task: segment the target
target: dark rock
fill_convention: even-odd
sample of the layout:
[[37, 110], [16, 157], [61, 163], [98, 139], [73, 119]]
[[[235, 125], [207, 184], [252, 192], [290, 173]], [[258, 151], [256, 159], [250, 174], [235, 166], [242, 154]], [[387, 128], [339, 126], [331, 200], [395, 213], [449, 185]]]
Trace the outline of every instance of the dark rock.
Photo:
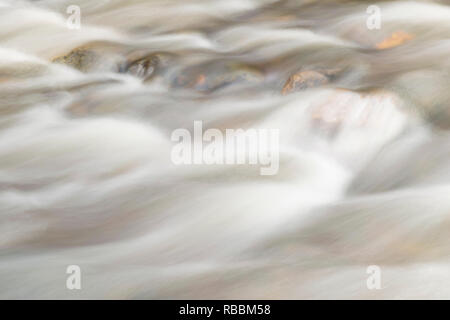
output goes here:
[[147, 80], [151, 78], [155, 73], [161, 62], [160, 58], [155, 54], [149, 56], [132, 61], [127, 67], [126, 72], [132, 75], [142, 79]]

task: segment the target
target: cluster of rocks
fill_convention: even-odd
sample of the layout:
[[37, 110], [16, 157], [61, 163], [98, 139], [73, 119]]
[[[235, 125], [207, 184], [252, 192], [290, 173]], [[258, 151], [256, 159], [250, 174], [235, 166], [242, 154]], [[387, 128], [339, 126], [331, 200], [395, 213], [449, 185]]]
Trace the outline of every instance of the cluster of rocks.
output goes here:
[[[236, 84], [258, 85], [264, 83], [267, 77], [263, 67], [225, 59], [206, 62], [185, 67], [177, 67], [175, 55], [161, 52], [150, 52], [140, 49], [127, 52], [110, 45], [100, 44], [92, 44], [76, 48], [65, 55], [55, 58], [53, 62], [66, 65], [84, 72], [116, 72], [129, 74], [138, 78], [145, 82], [149, 82], [157, 75], [162, 75], [172, 88], [183, 88], [208, 93]], [[310, 67], [304, 66], [288, 76], [281, 89], [281, 93], [285, 95], [306, 89], [328, 85], [344, 74], [346, 68], [338, 67]], [[374, 49], [381, 50], [393, 48], [413, 39], [412, 35], [402, 31], [394, 33], [382, 41], [374, 45]], [[170, 68], [171, 72], [166, 72]]]

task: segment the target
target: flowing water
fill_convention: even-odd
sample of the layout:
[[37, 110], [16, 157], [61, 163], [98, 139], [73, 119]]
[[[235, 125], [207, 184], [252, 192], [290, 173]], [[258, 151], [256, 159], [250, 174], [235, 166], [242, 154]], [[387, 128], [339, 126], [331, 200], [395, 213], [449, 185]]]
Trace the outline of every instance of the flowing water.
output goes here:
[[[0, 298], [127, 298], [450, 298], [450, 9], [448, 1], [312, 1], [290, 0], [48, 0], [34, 1], [0, 0]], [[280, 130], [280, 162], [278, 175], [262, 176], [256, 165], [174, 165], [171, 160], [171, 133], [178, 128], [192, 129], [195, 120], [202, 120], [204, 128], [271, 128]], [[77, 264], [82, 270], [82, 290], [66, 289], [66, 267]], [[367, 267], [373, 265], [381, 267], [381, 290], [367, 290]], [[369, 4], [381, 7], [381, 29], [369, 30], [366, 24]], [[77, 4], [81, 10], [81, 29], [68, 29], [66, 8]], [[288, 82], [298, 73], [312, 78], [296, 87]]]

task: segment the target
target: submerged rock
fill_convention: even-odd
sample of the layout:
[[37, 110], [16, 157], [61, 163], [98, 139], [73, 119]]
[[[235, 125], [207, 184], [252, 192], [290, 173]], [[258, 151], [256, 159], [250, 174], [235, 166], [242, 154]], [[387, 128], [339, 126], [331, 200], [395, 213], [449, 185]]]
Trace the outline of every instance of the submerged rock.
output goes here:
[[329, 77], [322, 72], [311, 70], [306, 71], [301, 71], [290, 76], [284, 86], [282, 90], [282, 94], [285, 95], [297, 91], [309, 88], [320, 86], [329, 83]]
[[397, 31], [399, 32], [395, 32], [387, 38], [380, 42], [376, 44], [376, 48], [380, 50], [388, 49], [391, 48], [396, 47], [414, 38], [411, 34], [401, 31]]
[[139, 49], [126, 53], [126, 60], [121, 71], [141, 79], [145, 82], [153, 79], [157, 76], [164, 76], [169, 69], [177, 65], [178, 58], [177, 54], [165, 52], [149, 52], [145, 50]]
[[264, 80], [264, 74], [256, 68], [244, 64], [236, 63], [214, 64], [198, 66], [189, 68], [178, 75], [173, 82], [173, 87], [179, 87], [188, 88], [203, 92], [210, 92], [233, 85], [242, 84], [253, 84], [261, 82]]
[[427, 122], [433, 126], [442, 130], [450, 130], [450, 108], [447, 106], [450, 99], [450, 92], [448, 89], [450, 86], [449, 70], [431, 70], [421, 69], [416, 71], [410, 72], [400, 76], [392, 83], [392, 89], [399, 93], [408, 103], [411, 109]]
[[153, 55], [152, 56], [140, 59], [131, 63], [128, 67], [127, 70], [128, 73], [140, 78], [146, 79], [152, 76], [154, 73], [159, 63], [159, 59], [157, 56]]

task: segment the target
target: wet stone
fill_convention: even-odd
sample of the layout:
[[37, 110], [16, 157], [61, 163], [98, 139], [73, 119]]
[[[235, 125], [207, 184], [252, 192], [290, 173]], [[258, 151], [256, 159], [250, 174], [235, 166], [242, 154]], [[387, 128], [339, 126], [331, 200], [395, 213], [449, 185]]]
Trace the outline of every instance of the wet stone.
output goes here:
[[107, 71], [116, 72], [120, 71], [120, 62], [117, 57], [106, 51], [99, 48], [95, 48], [86, 46], [88, 47], [82, 47], [76, 48], [71, 51], [67, 54], [56, 58], [51, 61], [55, 63], [63, 64], [76, 69], [82, 72], [86, 72]]
[[401, 31], [397, 31], [399, 32], [395, 32], [388, 37], [386, 38], [382, 41], [376, 44], [376, 49], [381, 50], [393, 48], [401, 45], [413, 39], [413, 37], [411, 34]]
[[64, 64], [84, 72], [88, 71], [94, 65], [98, 58], [96, 54], [92, 51], [87, 49], [79, 48], [72, 50], [69, 54], [54, 59], [53, 62], [58, 63]]
[[327, 84], [332, 76], [332, 74], [328, 75], [324, 72], [322, 72], [311, 70], [301, 71], [290, 76], [284, 86], [282, 90], [282, 94], [285, 95], [294, 92]]
[[155, 73], [161, 62], [160, 58], [156, 55], [152, 55], [136, 60], [130, 63], [127, 67], [127, 73], [142, 79], [147, 80], [151, 78]]
[[198, 66], [182, 71], [174, 80], [172, 86], [175, 87], [193, 89], [202, 92], [210, 92], [234, 85], [238, 84], [243, 85], [256, 84], [264, 81], [264, 74], [259, 70], [250, 66], [239, 64], [232, 64], [218, 65], [208, 65]]

